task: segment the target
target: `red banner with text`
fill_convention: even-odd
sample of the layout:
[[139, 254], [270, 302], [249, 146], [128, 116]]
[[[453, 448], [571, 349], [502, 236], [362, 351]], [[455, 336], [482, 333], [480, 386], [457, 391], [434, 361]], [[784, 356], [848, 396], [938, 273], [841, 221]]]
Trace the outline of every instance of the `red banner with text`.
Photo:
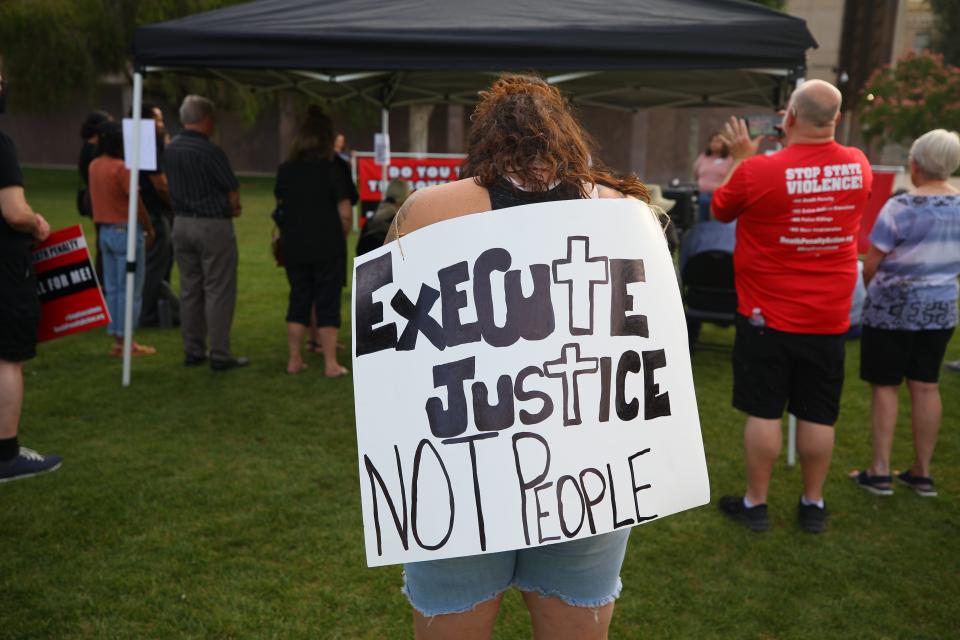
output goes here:
[[[414, 190], [458, 180], [463, 157], [399, 157], [393, 155], [387, 170], [387, 184], [394, 179], [406, 180]], [[356, 157], [357, 179], [361, 203], [361, 225], [372, 216], [382, 199], [382, 194], [387, 188], [382, 182], [382, 166], [376, 163], [374, 157]]]
[[[459, 180], [460, 165], [464, 159], [458, 157], [435, 157], [407, 158], [392, 156], [387, 172], [387, 181], [402, 179], [409, 182], [413, 190]], [[373, 157], [357, 157], [358, 182], [361, 200], [381, 200], [384, 187], [381, 183], [382, 179], [382, 167], [376, 164]]]

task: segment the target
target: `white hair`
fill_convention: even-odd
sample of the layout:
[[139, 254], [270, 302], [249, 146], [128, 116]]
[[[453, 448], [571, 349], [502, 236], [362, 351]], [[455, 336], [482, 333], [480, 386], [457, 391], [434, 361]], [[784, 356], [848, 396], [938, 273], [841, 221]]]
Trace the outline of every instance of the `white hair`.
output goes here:
[[191, 95], [185, 97], [179, 111], [180, 118], [182, 125], [187, 125], [199, 123], [207, 117], [212, 117], [215, 110], [215, 106], [213, 102], [207, 98], [197, 95]]
[[949, 132], [944, 129], [935, 129], [920, 136], [912, 145], [910, 151], [910, 157], [926, 177], [932, 180], [946, 180], [960, 165], [960, 136], [955, 132]]

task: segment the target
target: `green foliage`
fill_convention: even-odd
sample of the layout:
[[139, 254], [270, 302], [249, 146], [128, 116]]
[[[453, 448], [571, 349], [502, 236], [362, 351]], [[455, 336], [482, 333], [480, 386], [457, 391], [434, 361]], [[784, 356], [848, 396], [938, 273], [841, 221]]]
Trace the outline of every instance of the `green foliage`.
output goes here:
[[[178, 639], [412, 639], [411, 611], [400, 592], [401, 567], [365, 567], [351, 378], [324, 380], [321, 357], [306, 355], [312, 368], [297, 376], [285, 375], [287, 283], [282, 269], [274, 267], [267, 247], [273, 203], [272, 180], [242, 179], [244, 215], [236, 221], [240, 288], [232, 341], [237, 352], [252, 357], [252, 366], [221, 375], [203, 367], [183, 368], [181, 339], [177, 330], [141, 330], [137, 340], [159, 347], [157, 356], [135, 360], [132, 387], [120, 388], [120, 361], [108, 356], [109, 337], [97, 330], [40, 345], [39, 356], [25, 364], [26, 394], [20, 436], [23, 445], [66, 456], [63, 468], [47, 476], [0, 485], [0, 595], [0, 639]], [[815, 537], [798, 531], [794, 510], [802, 487], [801, 469], [778, 462], [770, 490], [771, 532], [756, 535], [724, 520], [712, 504], [645, 525], [633, 532], [622, 571], [624, 590], [615, 608], [611, 639], [936, 639], [957, 637], [957, 563], [960, 510], [960, 374], [942, 373], [940, 386], [945, 412], [933, 469], [941, 497], [923, 500], [900, 486], [890, 498], [870, 497], [846, 478], [847, 470], [870, 463], [870, 388], [857, 378], [859, 344], [847, 342], [846, 377], [826, 498], [832, 515], [827, 532]], [[743, 415], [730, 407], [732, 330], [707, 326], [702, 338], [721, 348], [695, 352], [693, 370], [713, 498], [743, 490]], [[58, 228], [75, 223], [75, 172], [30, 170], [25, 173], [28, 199]], [[531, 638], [530, 621], [517, 592], [508, 592], [493, 637], [505, 640]], [[907, 395], [903, 388], [893, 462], [901, 470], [912, 460]], [[342, 341], [349, 345], [349, 290], [345, 290]], [[960, 359], [960, 333], [948, 347], [947, 359]], [[378, 389], [364, 389], [361, 401], [376, 402]], [[83, 219], [89, 241], [94, 238], [92, 224]]]
[[10, 98], [11, 106], [36, 110], [46, 110], [58, 108], [79, 97], [91, 105], [95, 99], [97, 88], [104, 76], [115, 75], [130, 79], [129, 55], [134, 31], [138, 26], [214, 9], [236, 3], [241, 0], [3, 0], [0, 4], [0, 56], [3, 60], [5, 75], [12, 83]]
[[868, 80], [862, 92], [860, 102], [860, 120], [865, 138], [869, 141], [878, 140], [885, 142], [906, 143], [935, 128], [960, 129], [960, 68], [944, 63], [944, 56], [925, 51], [921, 53], [910, 52], [893, 67], [885, 66], [875, 71]]
[[934, 22], [936, 29], [933, 44], [934, 50], [943, 54], [946, 62], [953, 65], [960, 65], [960, 3], [955, 0], [930, 0], [931, 7], [936, 17]]

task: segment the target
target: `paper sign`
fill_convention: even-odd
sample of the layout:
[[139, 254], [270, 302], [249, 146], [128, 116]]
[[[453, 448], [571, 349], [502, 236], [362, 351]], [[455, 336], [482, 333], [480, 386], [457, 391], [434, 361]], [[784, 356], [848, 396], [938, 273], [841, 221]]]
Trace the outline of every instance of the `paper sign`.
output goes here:
[[880, 211], [892, 194], [894, 183], [898, 174], [903, 172], [901, 167], [873, 167], [873, 180], [871, 192], [862, 216], [858, 236], [858, 253], [866, 254], [870, 247], [870, 235]]
[[38, 333], [38, 341], [43, 342], [105, 325], [110, 322], [110, 316], [93, 267], [81, 225], [76, 225], [51, 233], [45, 242], [34, 249], [32, 258], [37, 277], [38, 292], [42, 310]]
[[650, 210], [637, 200], [556, 201], [465, 216], [426, 227], [355, 260], [353, 292], [354, 378], [360, 480], [366, 554], [370, 566], [488, 553], [580, 539], [653, 520], [709, 502], [709, 488], [680, 294], [663, 233]]
[[380, 133], [376, 133], [374, 137], [374, 150], [375, 162], [379, 165], [389, 165], [391, 161], [390, 152], [390, 139], [389, 134]]
[[[140, 143], [140, 164], [139, 169], [145, 171], [155, 171], [157, 167], [156, 124], [153, 119], [142, 119], [140, 125], [141, 130]], [[123, 123], [123, 128], [125, 163], [127, 168], [132, 170], [133, 146], [133, 118], [124, 118]]]

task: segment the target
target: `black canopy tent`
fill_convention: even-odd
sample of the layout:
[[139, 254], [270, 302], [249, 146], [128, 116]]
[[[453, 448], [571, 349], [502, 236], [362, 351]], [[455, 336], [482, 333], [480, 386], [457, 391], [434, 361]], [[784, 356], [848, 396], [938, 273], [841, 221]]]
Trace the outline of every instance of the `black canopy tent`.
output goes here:
[[706, 104], [755, 104], [772, 106], [781, 102], [791, 76], [803, 68], [806, 48], [816, 45], [803, 20], [742, 0], [491, 0], [481, 3], [468, 0], [262, 0], [139, 28], [134, 37], [133, 52], [136, 69], [146, 71], [172, 69], [224, 78], [260, 90], [295, 89], [334, 100], [364, 99], [385, 107], [419, 103], [472, 102], [478, 88], [490, 83], [491, 75], [506, 70], [537, 70], [562, 86], [575, 102], [615, 108]]
[[[394, 0], [261, 0], [143, 27], [134, 34], [133, 156], [129, 208], [130, 229], [135, 227], [143, 74], [167, 70], [220, 78], [254, 91], [295, 90], [336, 103], [360, 98], [382, 108], [382, 130], [387, 132], [389, 108], [414, 104], [473, 103], [477, 92], [503, 71], [535, 71], [562, 88], [575, 104], [630, 110], [655, 106], [753, 105], [780, 106], [795, 81], [802, 79], [806, 49], [817, 46], [803, 20], [742, 0]], [[134, 237], [129, 233], [126, 326], [132, 327]], [[125, 332], [123, 385], [129, 385], [132, 332]]]

